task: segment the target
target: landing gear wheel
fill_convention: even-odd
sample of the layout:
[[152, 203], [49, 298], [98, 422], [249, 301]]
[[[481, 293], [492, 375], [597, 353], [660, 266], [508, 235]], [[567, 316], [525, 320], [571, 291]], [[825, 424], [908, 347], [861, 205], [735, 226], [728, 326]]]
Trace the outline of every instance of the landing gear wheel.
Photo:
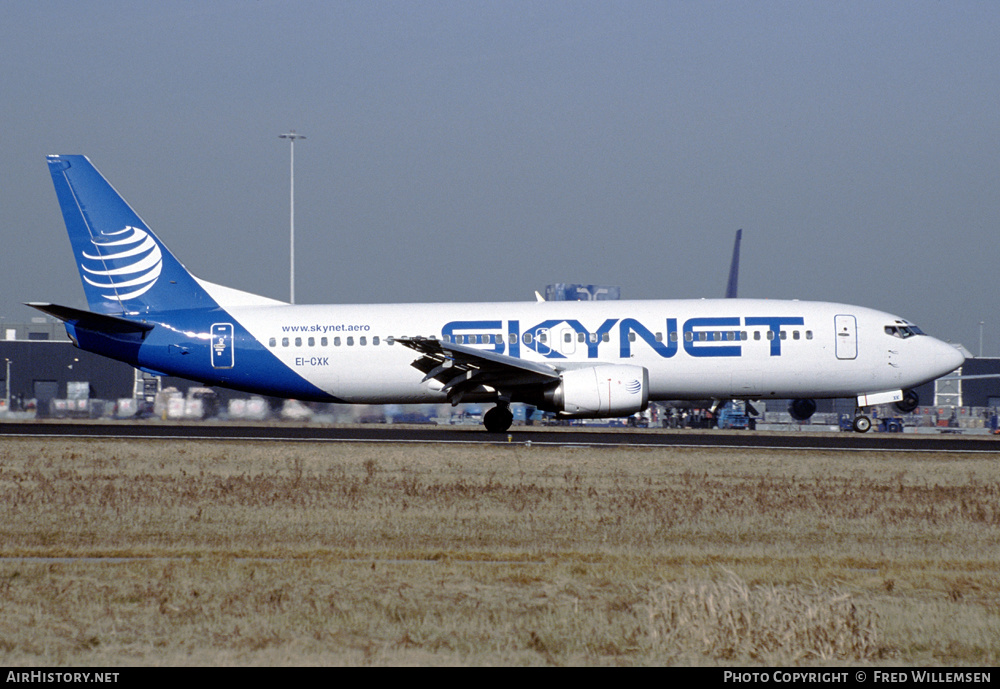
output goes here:
[[513, 423], [513, 414], [508, 407], [497, 406], [486, 412], [483, 418], [483, 422], [488, 432], [495, 433], [501, 433], [507, 431]]
[[855, 417], [852, 426], [854, 431], [860, 433], [866, 433], [871, 427], [871, 420], [866, 416], [863, 415]]

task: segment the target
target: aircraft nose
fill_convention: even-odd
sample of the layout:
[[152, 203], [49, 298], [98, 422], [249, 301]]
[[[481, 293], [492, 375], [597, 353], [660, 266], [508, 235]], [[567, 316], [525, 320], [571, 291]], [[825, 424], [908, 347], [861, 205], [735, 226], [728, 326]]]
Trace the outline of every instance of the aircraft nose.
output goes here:
[[963, 365], [965, 361], [965, 357], [957, 347], [945, 342], [937, 341], [937, 345], [934, 358], [936, 368], [940, 371], [939, 375], [944, 375], [953, 371]]

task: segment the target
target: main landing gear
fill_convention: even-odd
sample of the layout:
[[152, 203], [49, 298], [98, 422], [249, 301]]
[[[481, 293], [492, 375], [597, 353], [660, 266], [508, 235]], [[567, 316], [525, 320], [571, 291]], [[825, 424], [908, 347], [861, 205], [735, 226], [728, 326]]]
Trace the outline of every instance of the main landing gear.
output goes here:
[[483, 418], [483, 422], [488, 432], [495, 433], [501, 433], [506, 431], [511, 427], [513, 420], [513, 416], [508, 402], [500, 401], [497, 406], [486, 412]]

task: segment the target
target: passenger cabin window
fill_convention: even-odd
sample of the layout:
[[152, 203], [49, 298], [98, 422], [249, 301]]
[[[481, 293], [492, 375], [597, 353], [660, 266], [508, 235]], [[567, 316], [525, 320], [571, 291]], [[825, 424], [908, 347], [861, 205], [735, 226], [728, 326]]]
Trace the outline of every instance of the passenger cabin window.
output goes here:
[[275, 347], [277, 343], [276, 338], [273, 337], [269, 339], [269, 347]]

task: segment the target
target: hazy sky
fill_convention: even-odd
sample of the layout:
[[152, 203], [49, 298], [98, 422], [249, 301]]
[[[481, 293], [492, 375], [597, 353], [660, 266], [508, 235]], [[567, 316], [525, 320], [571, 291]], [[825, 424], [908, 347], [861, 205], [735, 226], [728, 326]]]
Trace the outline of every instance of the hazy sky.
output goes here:
[[86, 154], [190, 270], [207, 280], [287, 300], [289, 145], [277, 135], [293, 128], [308, 138], [296, 144], [296, 295], [298, 303], [530, 300], [551, 281], [620, 284], [623, 298], [721, 297], [735, 229], [744, 228], [740, 296], [840, 301], [883, 309], [913, 320], [929, 333], [978, 351], [980, 321], [985, 321], [984, 355], [1000, 355], [997, 271], [1000, 235], [1000, 2], [707, 2], [448, 2], [322, 1], [100, 2], [0, 1], [0, 317], [19, 322], [38, 314], [20, 303], [41, 300], [86, 307], [45, 160], [49, 153]]

